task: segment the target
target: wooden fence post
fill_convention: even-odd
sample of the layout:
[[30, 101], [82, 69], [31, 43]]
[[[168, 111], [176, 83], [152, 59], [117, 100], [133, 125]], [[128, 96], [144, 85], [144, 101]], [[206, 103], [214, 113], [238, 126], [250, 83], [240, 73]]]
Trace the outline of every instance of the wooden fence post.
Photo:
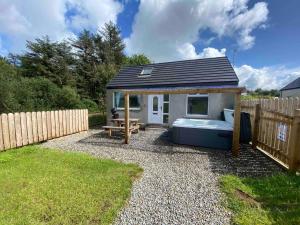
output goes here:
[[295, 109], [294, 113], [294, 117], [292, 125], [291, 132], [289, 148], [288, 152], [289, 160], [289, 169], [292, 170], [296, 170], [298, 165], [298, 160], [300, 160], [300, 117], [300, 109]]
[[256, 104], [255, 105], [255, 109], [254, 120], [253, 127], [252, 144], [252, 149], [256, 149], [258, 142], [259, 127], [260, 115], [260, 104], [258, 103]]

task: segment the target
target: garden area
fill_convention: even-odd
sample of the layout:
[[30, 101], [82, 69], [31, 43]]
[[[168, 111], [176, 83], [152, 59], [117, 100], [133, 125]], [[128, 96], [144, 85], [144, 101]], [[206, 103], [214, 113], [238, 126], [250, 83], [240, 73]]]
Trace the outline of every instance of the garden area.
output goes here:
[[98, 159], [83, 153], [68, 153], [57, 150], [49, 149], [36, 146], [30, 146], [7, 151], [0, 154], [0, 224], [111, 224], [114, 220], [119, 210], [123, 207], [130, 195], [132, 185], [133, 181], [141, 175], [142, 169], [133, 164], [124, 164], [109, 160]]

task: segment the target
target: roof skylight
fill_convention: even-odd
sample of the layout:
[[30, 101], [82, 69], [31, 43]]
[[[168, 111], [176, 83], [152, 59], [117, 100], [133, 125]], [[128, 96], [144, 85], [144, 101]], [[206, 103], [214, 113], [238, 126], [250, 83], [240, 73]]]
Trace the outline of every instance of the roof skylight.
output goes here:
[[142, 72], [141, 72], [140, 76], [150, 76], [153, 70], [153, 67], [147, 67], [143, 68]]

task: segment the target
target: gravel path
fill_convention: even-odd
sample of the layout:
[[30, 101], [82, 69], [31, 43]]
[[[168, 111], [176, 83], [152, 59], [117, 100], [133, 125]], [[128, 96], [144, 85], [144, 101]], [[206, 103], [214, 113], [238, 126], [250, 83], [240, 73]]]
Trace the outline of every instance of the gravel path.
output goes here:
[[281, 169], [257, 152], [244, 148], [240, 157], [237, 159], [232, 158], [230, 154], [223, 151], [207, 150], [192, 147], [173, 145], [168, 140], [168, 133], [160, 129], [153, 129], [133, 135], [130, 145], [122, 144], [123, 140], [119, 137], [109, 138], [100, 130], [93, 130], [86, 133], [77, 134], [49, 141], [43, 144], [43, 146], [73, 151], [80, 151], [87, 152], [98, 157], [113, 159], [128, 163], [138, 163], [144, 170], [142, 178], [135, 182], [133, 186], [132, 194], [127, 206], [121, 211], [115, 224], [135, 224], [139, 225], [146, 224], [183, 224], [230, 224], [230, 213], [223, 208], [221, 202], [222, 197], [218, 185], [218, 178], [220, 174], [234, 173], [239, 175], [258, 176], [272, 173]]

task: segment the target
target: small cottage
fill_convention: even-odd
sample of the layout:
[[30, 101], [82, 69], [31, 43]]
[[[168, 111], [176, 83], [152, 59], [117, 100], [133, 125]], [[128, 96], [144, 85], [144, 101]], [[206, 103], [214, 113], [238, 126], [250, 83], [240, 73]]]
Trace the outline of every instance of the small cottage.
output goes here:
[[[111, 109], [114, 108], [118, 111], [120, 117], [124, 117], [124, 95], [121, 90], [160, 90], [158, 89], [171, 90], [178, 89], [178, 90], [202, 88], [233, 88], [238, 86], [238, 78], [227, 57], [218, 57], [216, 58], [209, 58], [149, 64], [141, 66], [133, 66], [123, 68], [116, 77], [111, 80], [107, 86], [107, 122], [110, 123], [111, 115]], [[142, 123], [147, 124], [158, 124], [171, 126], [174, 121], [178, 118], [191, 118], [220, 119], [222, 111], [226, 108], [233, 108], [234, 104], [234, 93], [203, 93], [199, 94], [170, 94], [130, 95], [129, 104], [131, 117], [139, 118]]]

